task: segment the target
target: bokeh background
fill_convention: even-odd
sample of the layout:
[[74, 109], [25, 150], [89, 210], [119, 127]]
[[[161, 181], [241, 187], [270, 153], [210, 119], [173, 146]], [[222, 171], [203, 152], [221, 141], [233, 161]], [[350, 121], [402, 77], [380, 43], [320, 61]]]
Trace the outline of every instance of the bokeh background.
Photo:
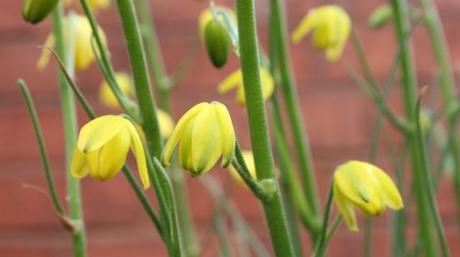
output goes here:
[[[53, 210], [49, 199], [42, 193], [33, 188], [46, 188], [33, 131], [24, 102], [15, 83], [16, 79], [23, 78], [28, 82], [35, 100], [41, 120], [60, 195], [65, 200], [65, 188], [63, 138], [55, 69], [53, 65], [42, 72], [36, 70], [35, 63], [41, 51], [37, 46], [42, 45], [50, 29], [49, 21], [36, 26], [27, 25], [21, 18], [21, 1], [0, 2], [0, 214], [0, 257], [54, 257], [71, 256], [71, 243], [69, 235], [62, 227]], [[290, 45], [295, 72], [299, 87], [298, 92], [311, 144], [319, 190], [324, 197], [328, 181], [336, 165], [350, 159], [367, 160], [370, 140], [376, 114], [375, 108], [351, 80], [346, 71], [347, 66], [356, 67], [356, 60], [352, 47], [348, 46], [341, 61], [332, 64], [325, 61], [323, 54], [314, 50], [308, 39], [296, 46]], [[166, 256], [165, 249], [123, 176], [118, 176], [107, 184], [87, 179], [82, 182], [84, 211], [87, 227], [89, 257]], [[249, 147], [246, 114], [244, 109], [235, 104], [233, 94], [221, 96], [216, 93], [216, 84], [239, 66], [234, 56], [225, 68], [217, 70], [212, 67], [203, 48], [198, 46], [195, 57], [186, 77], [173, 94], [173, 109], [176, 120], [187, 108], [200, 101], [220, 100], [229, 106], [239, 137], [245, 149]], [[367, 17], [374, 8], [384, 1], [370, 0], [365, 1], [347, 0], [328, 1], [312, 0], [287, 0], [288, 30], [292, 30], [309, 8], [327, 3], [339, 3], [350, 13], [354, 27], [362, 39], [373, 70], [380, 82], [385, 79], [396, 51], [396, 46], [391, 25], [376, 32], [367, 26]], [[200, 11], [207, 6], [207, 1], [181, 0], [152, 0], [151, 4], [168, 72], [174, 71], [189, 52], [197, 37], [197, 17]], [[217, 239], [212, 235], [211, 216], [214, 203], [198, 181], [187, 176], [190, 204], [204, 256], [217, 256]], [[247, 189], [233, 185], [226, 171], [215, 169], [212, 173], [228, 191], [230, 197], [253, 228], [265, 242], [269, 242], [260, 206]], [[98, 20], [107, 34], [112, 60], [118, 71], [130, 71], [121, 29], [116, 10], [101, 11]], [[460, 2], [455, 0], [437, 1], [445, 28], [454, 68], [458, 71], [460, 54]], [[455, 209], [452, 185], [447, 176], [442, 182], [438, 194], [440, 210], [443, 217], [453, 256], [460, 256], [459, 238], [455, 221]], [[413, 33], [419, 84], [433, 84], [435, 77], [435, 65], [426, 31], [420, 27]], [[331, 256], [363, 256], [363, 232], [353, 233], [342, 227], [331, 243]], [[385, 125], [380, 142], [377, 163], [393, 174], [392, 163], [402, 140], [389, 125]], [[373, 219], [374, 226], [372, 238], [374, 256], [390, 256], [390, 214]], [[97, 93], [102, 76], [94, 64], [90, 69], [77, 75], [77, 82], [100, 114], [110, 112], [97, 103]], [[261, 44], [267, 47], [267, 33], [268, 1], [257, 0], [257, 14]], [[390, 96], [390, 104], [396, 111], [400, 111], [398, 93]], [[306, 249], [311, 249], [304, 231], [303, 240]], [[407, 238], [413, 238], [417, 231], [410, 228]], [[233, 1], [219, 0], [219, 4], [232, 5]], [[87, 121], [80, 109], [80, 123]], [[410, 215], [409, 224], [416, 222]]]

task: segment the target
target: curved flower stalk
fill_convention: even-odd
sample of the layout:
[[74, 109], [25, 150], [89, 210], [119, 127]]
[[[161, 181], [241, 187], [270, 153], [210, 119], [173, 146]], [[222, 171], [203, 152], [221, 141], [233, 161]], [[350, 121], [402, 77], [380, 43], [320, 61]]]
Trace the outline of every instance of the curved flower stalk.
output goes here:
[[[75, 25], [75, 41], [73, 42], [75, 46], [75, 68], [78, 70], [84, 70], [88, 68], [95, 60], [95, 56], [91, 44], [92, 36], [92, 32], [90, 24], [88, 20], [85, 16], [74, 14], [68, 14], [70, 15], [74, 15]], [[37, 68], [42, 71], [49, 63], [51, 53], [48, 49], [44, 49], [37, 63]], [[44, 45], [48, 48], [53, 48], [55, 44], [55, 39], [54, 34], [50, 34], [47, 38]], [[67, 31], [69, 17], [64, 18], [64, 32]], [[100, 34], [103, 38], [104, 44], [106, 41], [105, 34], [100, 27]]]
[[315, 47], [325, 52], [327, 60], [333, 62], [338, 60], [341, 56], [347, 40], [351, 31], [351, 21], [349, 16], [344, 9], [336, 5], [327, 5], [315, 8], [309, 11], [304, 17], [292, 34], [292, 38], [293, 43], [298, 44], [311, 30], [313, 34], [313, 43]]
[[396, 186], [390, 177], [381, 169], [369, 163], [357, 161], [350, 161], [339, 166], [334, 173], [333, 186], [333, 193], [336, 204], [348, 227], [352, 231], [358, 231], [358, 227], [354, 209], [358, 208], [368, 215], [375, 216], [380, 214], [388, 207], [395, 210], [398, 210], [404, 207], [403, 201], [399, 192]]
[[[218, 91], [221, 95], [231, 90], [236, 88], [237, 92], [236, 93], [236, 100], [239, 104], [244, 106], [246, 104], [246, 100], [244, 90], [243, 78], [242, 73], [240, 68], [232, 73], [218, 85]], [[261, 67], [259, 70], [261, 82], [263, 100], [265, 101], [269, 99], [272, 95], [274, 91], [274, 80], [269, 70], [265, 68]]]
[[88, 175], [96, 179], [103, 181], [109, 180], [119, 172], [125, 163], [128, 151], [131, 148], [136, 159], [139, 171], [140, 178], [145, 189], [150, 186], [150, 182], [148, 174], [144, 150], [140, 137], [134, 125], [128, 120], [120, 116], [110, 115], [105, 115], [88, 122], [80, 131], [77, 144], [75, 148], [71, 166], [71, 171], [73, 176], [80, 179]]
[[201, 40], [204, 41], [206, 28], [209, 23], [210, 22], [214, 20], [213, 14], [211, 10], [211, 8], [213, 8], [222, 12], [226, 12], [227, 16], [231, 17], [232, 21], [236, 24], [236, 16], [235, 12], [231, 9], [227, 7], [223, 6], [212, 6], [214, 7], [207, 8], [200, 13], [198, 23], [198, 29], [200, 37]]
[[[253, 179], [257, 179], [257, 175], [256, 172], [254, 159], [252, 151], [246, 150], [247, 151], [242, 151], [243, 158], [248, 170], [250, 175]], [[243, 179], [233, 165], [232, 165], [228, 167], [230, 174], [234, 180], [234, 181], [240, 185], [246, 186], [246, 184]]]
[[181, 117], [173, 131], [173, 132], [166, 144], [161, 156], [162, 163], [169, 166], [171, 157], [177, 145], [179, 149], [179, 163], [181, 167], [189, 171], [192, 176], [197, 176], [210, 170], [216, 163], [219, 158], [222, 157], [222, 167], [227, 167], [230, 163], [234, 155], [235, 143], [235, 133], [230, 115], [225, 105], [218, 102], [207, 103], [207, 101], [194, 106]]

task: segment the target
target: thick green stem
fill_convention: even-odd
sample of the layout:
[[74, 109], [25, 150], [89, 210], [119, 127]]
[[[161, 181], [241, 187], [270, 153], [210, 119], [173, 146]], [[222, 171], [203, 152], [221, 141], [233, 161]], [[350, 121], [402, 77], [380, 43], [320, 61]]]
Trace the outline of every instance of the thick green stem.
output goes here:
[[[77, 125], [75, 107], [71, 90], [62, 72], [59, 72], [59, 84], [62, 113], [64, 132], [64, 136], [66, 163], [67, 185], [69, 208], [69, 216], [77, 225], [76, 229], [73, 232], [73, 257], [82, 257], [86, 256], [86, 244], [85, 229], [83, 217], [83, 213], [81, 204], [80, 185], [79, 181], [71, 176], [70, 168], [70, 164], [76, 140], [76, 129]], [[70, 71], [74, 70], [73, 64], [67, 60], [73, 60], [73, 56], [66, 56], [66, 49], [64, 36], [63, 19], [63, 12], [60, 4], [55, 10], [53, 14], [53, 31], [56, 42], [56, 52], [59, 57], [64, 60]]]
[[149, 150], [154, 156], [159, 157], [162, 149], [162, 144], [159, 125], [155, 110], [156, 109], [154, 101], [145, 57], [145, 53], [140, 31], [139, 24], [137, 19], [133, 0], [117, 0], [119, 15], [120, 15], [128, 51], [131, 69], [135, 86], [136, 95], [138, 100], [142, 127], [147, 138]]
[[[437, 74], [443, 100], [445, 105], [449, 106], [452, 102], [456, 100], [455, 93], [455, 84], [452, 69], [449, 58], [449, 52], [438, 11], [435, 4], [432, 0], [420, 0], [420, 2], [425, 14], [424, 18], [425, 24], [428, 30], [438, 68], [438, 74]], [[459, 141], [457, 133], [457, 122], [458, 114], [448, 117], [449, 142], [448, 146], [454, 161], [454, 176], [457, 204], [457, 214], [460, 222], [460, 150]]]
[[[259, 70], [260, 66], [259, 59], [259, 53], [256, 28], [254, 0], [237, 0], [238, 28], [239, 30], [240, 42], [241, 66], [242, 70], [247, 109], [249, 122], [251, 141], [256, 167], [257, 179], [275, 179], [274, 166], [269, 138], [268, 127], [262, 94]], [[273, 198], [269, 201], [263, 201], [264, 210], [271, 236], [273, 248], [277, 257], [294, 257], [294, 252], [279, 190], [278, 189]]]
[[302, 115], [300, 109], [299, 101], [297, 97], [296, 86], [290, 65], [289, 55], [287, 47], [286, 24], [284, 17], [286, 17], [282, 0], [271, 0], [271, 19], [273, 19], [272, 26], [276, 26], [274, 30], [278, 47], [279, 64], [280, 70], [282, 91], [287, 109], [289, 122], [292, 132], [297, 153], [297, 157], [299, 162], [299, 167], [301, 172], [303, 185], [305, 192], [308, 204], [314, 215], [318, 215], [319, 213], [317, 192], [315, 179], [312, 166], [312, 160], [307, 137], [303, 123]]
[[[408, 122], [414, 124], [417, 122], [416, 118], [416, 99], [417, 95], [416, 88], [417, 83], [416, 81], [412, 56], [412, 50], [409, 40], [404, 40], [404, 36], [409, 30], [409, 12], [406, 0], [391, 0], [395, 14], [394, 17], [396, 33], [401, 50], [401, 86], [405, 112]], [[417, 144], [417, 137], [416, 133], [407, 133], [406, 136], [409, 148], [413, 175], [415, 192], [418, 210], [418, 221], [421, 233], [426, 256], [431, 257], [437, 256], [433, 237], [431, 217], [429, 212], [428, 199], [426, 194], [426, 190], [423, 186], [423, 180], [421, 172], [423, 167], [423, 154]]]
[[158, 97], [159, 104], [162, 109], [166, 111], [170, 109], [169, 100], [170, 85], [168, 76], [166, 74], [164, 66], [163, 60], [160, 49], [159, 41], [157, 37], [155, 25], [153, 21], [152, 13], [150, 11], [150, 5], [148, 0], [136, 0], [136, 5], [139, 15], [143, 39], [146, 46], [147, 60], [149, 67], [151, 71], [152, 77], [157, 89]]

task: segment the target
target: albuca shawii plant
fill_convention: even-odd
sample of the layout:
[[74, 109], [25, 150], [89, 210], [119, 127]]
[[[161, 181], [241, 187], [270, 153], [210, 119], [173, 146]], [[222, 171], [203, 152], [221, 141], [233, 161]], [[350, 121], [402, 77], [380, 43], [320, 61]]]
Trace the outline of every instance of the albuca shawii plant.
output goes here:
[[[107, 183], [120, 172], [124, 174], [171, 257], [200, 257], [206, 246], [198, 243], [187, 200], [187, 189], [182, 177], [185, 170], [191, 178], [200, 180], [213, 198], [218, 209], [214, 231], [218, 236], [221, 256], [229, 256], [236, 251], [229, 250], [230, 235], [224, 231], [231, 225], [243, 240], [242, 244], [257, 256], [268, 256], [269, 246], [262, 244], [211, 175], [219, 159], [237, 183], [250, 191], [261, 204], [270, 236], [272, 253], [277, 257], [326, 256], [329, 245], [343, 219], [350, 233], [357, 233], [361, 215], [369, 221], [384, 212], [386, 207], [393, 209], [392, 256], [403, 256], [416, 250], [427, 257], [451, 256], [436, 202], [436, 188], [444, 169], [450, 169], [460, 210], [460, 147], [457, 135], [457, 122], [460, 109], [445, 39], [436, 7], [432, 0], [421, 0], [409, 3], [404, 0], [390, 0], [371, 14], [369, 23], [375, 30], [391, 24], [394, 28], [397, 47], [393, 68], [382, 86], [375, 78], [367, 61], [367, 55], [345, 7], [338, 4], [315, 6], [308, 10], [292, 33], [288, 32], [283, 0], [269, 0], [269, 52], [261, 51], [257, 34], [256, 4], [254, 0], [234, 0], [235, 7], [216, 5], [213, 1], [197, 15], [197, 34], [202, 46], [192, 51], [206, 51], [210, 61], [216, 68], [222, 68], [231, 57], [239, 60], [239, 67], [215, 87], [220, 94], [236, 89], [236, 102], [244, 109], [249, 126], [250, 149], [242, 151], [229, 109], [223, 104], [212, 99], [194, 105], [175, 122], [170, 110], [171, 94], [192, 62], [187, 61], [175, 72], [169, 74], [165, 71], [148, 0], [82, 0], [78, 1], [38, 0], [24, 0], [22, 14], [25, 21], [35, 24], [49, 18], [53, 26], [36, 67], [44, 73], [48, 63], [54, 61], [59, 67], [58, 77], [65, 139], [68, 208], [64, 208], [57, 194], [38, 118], [26, 82], [18, 80], [31, 115], [39, 146], [49, 192], [55, 208], [72, 235], [74, 257], [85, 257], [87, 246], [79, 180], [88, 176]], [[351, 68], [347, 69], [350, 76], [375, 104], [379, 119], [385, 119], [398, 130], [405, 139], [402, 147], [410, 163], [411, 190], [402, 190], [401, 174], [393, 180], [393, 172], [386, 172], [377, 166], [374, 154], [366, 161], [351, 160], [341, 164], [331, 174], [327, 200], [322, 209], [317, 182], [297, 92], [297, 87], [290, 61], [289, 43], [302, 44], [302, 48], [312, 48], [302, 40], [307, 36], [311, 37], [313, 47], [324, 52], [327, 61], [340, 62], [350, 40], [363, 75]], [[429, 31], [438, 70], [437, 83], [444, 109], [439, 115], [445, 115], [447, 126], [440, 126], [422, 103], [425, 90], [418, 90], [411, 48], [411, 30], [421, 25]], [[111, 62], [107, 39], [95, 16], [109, 9], [113, 5], [117, 5], [129, 57], [131, 72], [116, 72]], [[85, 70], [96, 63], [103, 77], [99, 92], [99, 100], [106, 109], [120, 114], [97, 114], [76, 83], [79, 71]], [[416, 208], [418, 232], [414, 246], [406, 244], [405, 206]], [[386, 98], [393, 84], [399, 84], [405, 116], [398, 115], [387, 105]], [[89, 120], [78, 130], [74, 98], [81, 105]], [[370, 257], [371, 222], [366, 222], [364, 248]], [[132, 151], [141, 183], [126, 163], [127, 154]], [[307, 230], [312, 247], [311, 254], [302, 241], [298, 230]], [[378, 133], [373, 133], [370, 152], [374, 153], [379, 146]], [[440, 160], [426, 154], [428, 146], [442, 153]], [[154, 191], [156, 206], [152, 205], [144, 190]], [[398, 73], [401, 79], [400, 84], [392, 80]], [[228, 216], [231, 224], [222, 222]], [[376, 132], [382, 128], [377, 121]], [[302, 227], [297, 227], [297, 219], [301, 221]], [[335, 220], [329, 222], [335, 212]]]

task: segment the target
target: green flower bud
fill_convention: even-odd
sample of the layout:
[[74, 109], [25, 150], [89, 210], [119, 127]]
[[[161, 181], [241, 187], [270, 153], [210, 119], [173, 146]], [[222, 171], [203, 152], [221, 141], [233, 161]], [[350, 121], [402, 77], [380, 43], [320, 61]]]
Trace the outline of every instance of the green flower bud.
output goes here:
[[385, 4], [378, 6], [372, 13], [369, 18], [368, 22], [370, 27], [375, 28], [373, 29], [378, 29], [384, 26], [392, 19], [393, 15], [393, 8], [388, 4]]
[[212, 63], [216, 68], [220, 68], [225, 65], [228, 58], [230, 46], [231, 42], [228, 33], [224, 27], [219, 22], [215, 20], [210, 20], [207, 24], [205, 28], [204, 38], [207, 51], [209, 57]]
[[40, 22], [45, 19], [48, 15], [56, 6], [58, 4], [59, 0], [26, 0], [24, 1], [23, 10], [23, 16], [24, 20], [30, 23], [35, 24], [39, 23]]

